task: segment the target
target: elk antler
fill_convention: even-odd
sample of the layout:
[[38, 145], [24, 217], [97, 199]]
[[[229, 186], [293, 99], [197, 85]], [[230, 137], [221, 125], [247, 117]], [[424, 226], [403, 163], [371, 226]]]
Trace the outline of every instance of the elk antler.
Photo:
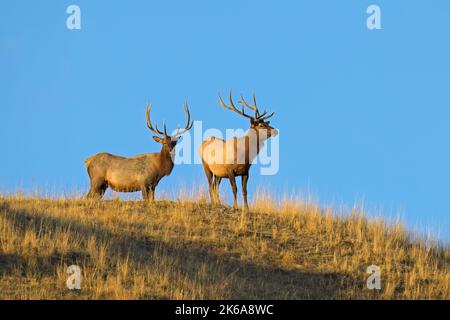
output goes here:
[[253, 101], [254, 105], [252, 106], [247, 103], [244, 99], [242, 93], [241, 96], [241, 101], [240, 99], [239, 103], [243, 104], [243, 105], [251, 110], [255, 111], [255, 117], [256, 115], [256, 111], [259, 115], [258, 107], [257, 109], [256, 97], [254, 93], [253, 96]]
[[164, 132], [162, 132], [157, 128], [157, 124], [154, 128], [151, 122], [150, 115], [151, 108], [151, 104], [149, 103], [148, 103], [146, 108], [146, 112], [147, 126], [151, 131], [159, 135], [167, 136], [166, 129], [166, 124], [164, 121]]
[[193, 120], [191, 123], [190, 118], [190, 113], [189, 108], [187, 102], [185, 102], [184, 105], [184, 109], [187, 115], [187, 119], [186, 123], [185, 128], [180, 131], [176, 132], [173, 137], [177, 137], [180, 136], [192, 128], [193, 124]]
[[267, 116], [263, 117], [267, 112], [264, 112], [263, 115], [262, 115], [257, 119], [261, 121], [266, 121], [266, 120], [274, 115], [274, 112], [273, 112]]
[[273, 112], [267, 116], [266, 116], [268, 112], [266, 109], [261, 115], [257, 106], [256, 100], [256, 96], [257, 95], [253, 94], [253, 101], [254, 105], [252, 106], [247, 103], [244, 99], [242, 95], [241, 96], [241, 100], [238, 102], [244, 105], [246, 107], [250, 109], [255, 111], [255, 115], [254, 119], [258, 120], [259, 121], [264, 121], [274, 115], [274, 112]]
[[241, 111], [240, 111], [236, 108], [232, 100], [232, 92], [230, 88], [229, 98], [230, 102], [230, 106], [227, 106], [223, 101], [219, 93], [219, 101], [222, 106], [227, 109], [230, 110], [237, 112], [239, 114], [252, 120], [255, 120], [255, 118], [249, 115], [245, 114], [244, 109], [244, 107], [243, 106]]

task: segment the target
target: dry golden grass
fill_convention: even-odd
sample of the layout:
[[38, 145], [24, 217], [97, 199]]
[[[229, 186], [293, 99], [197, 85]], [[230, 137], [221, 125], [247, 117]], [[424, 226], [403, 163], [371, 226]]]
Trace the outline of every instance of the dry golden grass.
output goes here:
[[[92, 201], [72, 199], [42, 199], [15, 195], [0, 198], [0, 299], [7, 299], [263, 299], [267, 298], [282, 299], [450, 299], [450, 249], [419, 238], [412, 239], [400, 224], [389, 225], [381, 220], [367, 220], [361, 213], [355, 212], [345, 217], [300, 201], [286, 201], [277, 206], [267, 196], [256, 200], [257, 205], [249, 212], [237, 211], [223, 207], [211, 207], [205, 200], [159, 201], [153, 204], [137, 201]], [[79, 292], [66, 289], [67, 267], [73, 263], [82, 268], [82, 288]], [[366, 289], [366, 268], [373, 263], [381, 268], [382, 289], [378, 291]]]

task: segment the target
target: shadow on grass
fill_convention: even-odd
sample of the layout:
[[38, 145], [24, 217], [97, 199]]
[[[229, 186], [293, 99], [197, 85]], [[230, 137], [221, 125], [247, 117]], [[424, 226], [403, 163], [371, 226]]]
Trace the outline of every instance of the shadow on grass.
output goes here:
[[[166, 268], [172, 273], [182, 275], [204, 287], [214, 287], [224, 280], [221, 276], [215, 274], [215, 270], [222, 275], [227, 275], [234, 280], [230, 285], [224, 298], [237, 299], [269, 299], [274, 298], [297, 299], [333, 299], [342, 298], [342, 293], [348, 288], [360, 287], [363, 292], [363, 281], [347, 274], [337, 273], [317, 273], [298, 270], [290, 270], [269, 266], [264, 266], [241, 260], [232, 255], [211, 253], [207, 248], [202, 248], [191, 243], [185, 243], [178, 239], [176, 245], [165, 242], [140, 234], [123, 233], [119, 234], [98, 226], [85, 224], [70, 218], [56, 218], [44, 212], [33, 212], [23, 209], [13, 209], [5, 203], [0, 206], [0, 213], [14, 225], [17, 233], [22, 234], [30, 230], [39, 236], [44, 225], [46, 232], [55, 232], [62, 229], [67, 231], [71, 236], [80, 238], [85, 241], [90, 238], [95, 239], [97, 245], [106, 244], [108, 251], [107, 266], [104, 270], [114, 270], [118, 260], [126, 257], [135, 264], [147, 267], [155, 266], [160, 268], [158, 261], [154, 261], [155, 254], [164, 256], [172, 264]], [[22, 275], [26, 275], [27, 265], [32, 264], [40, 276], [56, 276], [56, 266], [61, 265], [77, 264], [81, 266], [92, 264], [92, 257], [81, 250], [62, 253], [54, 252], [51, 256], [43, 257], [37, 253], [33, 262], [27, 261], [31, 258], [0, 253], [0, 275], [8, 276], [21, 269]], [[207, 266], [207, 271], [202, 277], [198, 270]], [[149, 295], [141, 298], [155, 298], [155, 296]], [[156, 298], [167, 298], [162, 295]], [[109, 276], [106, 271], [104, 277]]]

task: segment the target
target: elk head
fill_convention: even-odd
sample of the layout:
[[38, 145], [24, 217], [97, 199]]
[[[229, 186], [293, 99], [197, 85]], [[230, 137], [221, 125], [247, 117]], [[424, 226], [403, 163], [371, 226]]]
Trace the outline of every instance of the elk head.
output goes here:
[[[234, 104], [232, 98], [232, 93], [230, 89], [229, 98], [230, 106], [226, 105], [222, 99], [219, 94], [219, 101], [222, 106], [227, 109], [235, 112], [249, 119], [250, 119], [250, 128], [258, 131], [265, 130], [266, 136], [269, 137], [274, 137], [279, 133], [276, 129], [270, 126], [270, 121], [266, 121], [275, 114], [273, 112], [267, 115], [268, 111], [260, 112], [257, 106], [255, 94], [253, 96], [253, 106], [249, 105], [244, 99], [241, 94], [241, 100], [237, 101], [243, 105], [241, 110], [237, 109]], [[244, 107], [245, 107], [255, 112], [253, 116], [249, 115], [245, 113]]]
[[189, 109], [187, 103], [184, 104], [184, 109], [187, 115], [187, 121], [184, 129], [178, 129], [176, 133], [172, 135], [167, 135], [166, 123], [163, 124], [164, 131], [160, 131], [157, 126], [153, 127], [150, 117], [151, 105], [150, 102], [147, 106], [146, 111], [147, 127], [153, 132], [158, 135], [152, 138], [157, 142], [162, 144], [168, 148], [170, 152], [174, 149], [181, 136], [186, 132], [192, 128], [193, 122], [190, 121], [190, 114]]

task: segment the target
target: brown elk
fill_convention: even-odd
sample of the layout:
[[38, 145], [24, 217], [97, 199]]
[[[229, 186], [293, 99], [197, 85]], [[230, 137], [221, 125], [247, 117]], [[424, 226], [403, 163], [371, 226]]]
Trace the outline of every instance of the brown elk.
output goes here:
[[[249, 175], [249, 170], [253, 161], [268, 138], [276, 136], [279, 132], [272, 127], [267, 119], [273, 116], [274, 113], [267, 115], [267, 111], [260, 113], [256, 103], [256, 98], [253, 94], [253, 106], [247, 104], [242, 96], [239, 102], [243, 105], [241, 110], [238, 110], [233, 103], [231, 89], [229, 98], [230, 106], [225, 104], [219, 94], [219, 102], [225, 108], [233, 111], [249, 119], [250, 119], [250, 128], [244, 136], [239, 138], [235, 137], [227, 141], [214, 137], [207, 140], [202, 143], [200, 150], [203, 166], [208, 180], [210, 197], [213, 204], [220, 203], [219, 192], [219, 186], [222, 179], [227, 177], [230, 181], [234, 198], [234, 208], [237, 209], [237, 195], [236, 176], [241, 176], [242, 182], [242, 190], [245, 209], [248, 209], [247, 192], [247, 186]], [[245, 107], [255, 112], [253, 117], [245, 113]]]
[[190, 130], [193, 124], [190, 120], [190, 113], [186, 102], [184, 108], [187, 115], [187, 120], [185, 128], [177, 131], [174, 135], [170, 136], [167, 134], [166, 125], [164, 122], [164, 132], [158, 130], [157, 126], [153, 127], [150, 117], [151, 105], [147, 104], [146, 113], [147, 125], [150, 130], [159, 136], [152, 136], [155, 141], [162, 144], [161, 152], [157, 153], [142, 154], [131, 158], [127, 158], [107, 153], [99, 153], [85, 160], [86, 167], [90, 178], [90, 190], [87, 197], [101, 199], [108, 187], [115, 191], [122, 192], [130, 192], [141, 191], [143, 199], [153, 201], [155, 189], [160, 180], [164, 177], [170, 174], [174, 166], [175, 147], [181, 135]]

